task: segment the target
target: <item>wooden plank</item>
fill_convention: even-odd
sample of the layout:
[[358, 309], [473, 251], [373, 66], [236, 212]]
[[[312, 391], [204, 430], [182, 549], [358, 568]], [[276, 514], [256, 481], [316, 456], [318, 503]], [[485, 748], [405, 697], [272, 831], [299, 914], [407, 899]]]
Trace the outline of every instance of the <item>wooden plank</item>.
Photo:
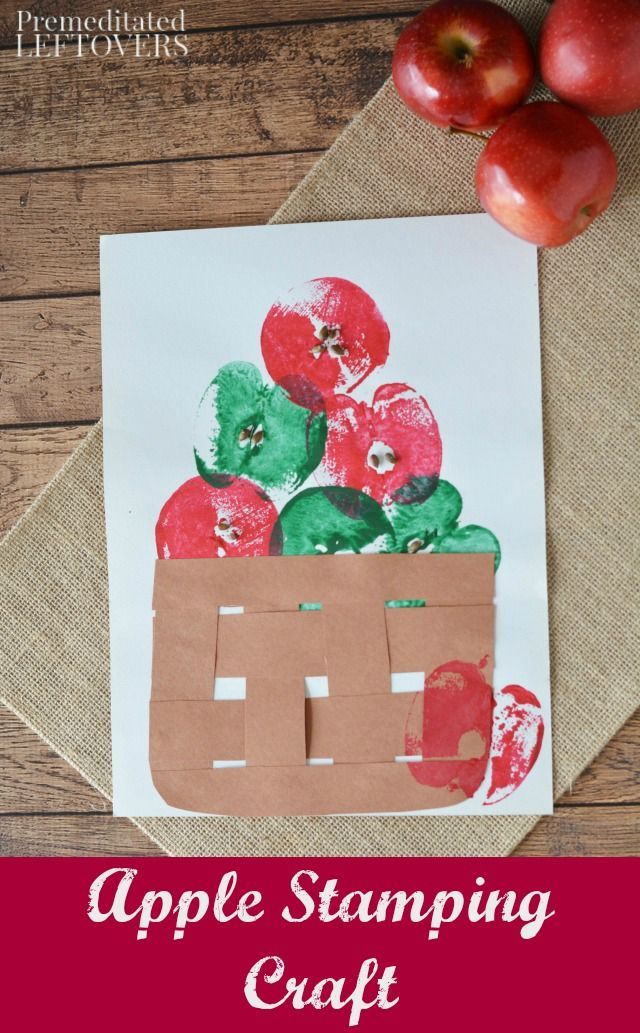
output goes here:
[[158, 856], [164, 853], [128, 819], [104, 815], [81, 815], [8, 816], [0, 817], [0, 856]]
[[99, 301], [97, 297], [68, 299], [45, 299], [37, 301], [6, 302], [0, 305], [0, 425], [85, 421], [100, 418], [101, 388]]
[[70, 426], [30, 429], [0, 429], [0, 536], [10, 529], [25, 510], [57, 472], [67, 458], [88, 432], [86, 427]]
[[18, 59], [11, 50], [0, 52], [0, 169], [11, 170], [45, 168], [237, 154], [324, 149], [389, 75], [391, 54], [404, 20], [392, 18], [216, 32], [191, 37], [188, 56], [178, 59], [136, 60], [135, 55], [108, 59], [75, 57], [68, 53], [54, 59]]
[[[0, 176], [0, 297], [89, 292], [99, 290], [98, 234], [265, 223], [317, 160], [318, 153], [295, 153], [291, 154], [99, 169]], [[0, 349], [12, 346], [10, 324], [0, 338]], [[0, 310], [0, 326], [12, 319]]]
[[640, 710], [638, 710], [607, 745], [593, 763], [579, 776], [571, 790], [562, 797], [560, 803], [564, 805], [613, 803], [617, 804], [628, 803], [640, 804]]
[[514, 852], [514, 856], [637, 856], [640, 852], [640, 806], [606, 806], [602, 807], [564, 807], [557, 809], [555, 814], [541, 820]]
[[7, 708], [0, 706], [0, 767], [2, 774], [0, 781], [0, 813], [79, 812], [110, 812], [111, 804], [65, 761], [52, 750]]
[[[320, 21], [324, 20], [379, 15], [404, 14], [408, 11], [419, 10], [424, 4], [411, 4], [404, 0], [314, 0], [218, 0], [214, 4], [208, 0], [180, 0], [174, 10], [185, 9], [185, 31], [237, 26], [277, 24], [303, 20]], [[12, 0], [0, 0], [0, 46], [15, 46], [16, 40], [18, 7], [33, 14], [44, 13], [42, 2], [17, 4]], [[103, 8], [97, 8], [94, 0], [52, 0], [46, 4], [46, 13], [78, 16], [82, 18], [102, 13]], [[131, 17], [145, 13], [149, 10], [148, 0], [126, 4], [126, 9]], [[25, 24], [22, 41], [26, 43], [33, 40], [33, 25]], [[169, 14], [169, 7], [157, 12]]]
[[[8, 816], [0, 818], [0, 856], [34, 856], [157, 855], [161, 853], [157, 846], [127, 820], [106, 815], [43, 815], [39, 816]], [[554, 816], [542, 820], [514, 853], [518, 856], [636, 856], [640, 851], [640, 808], [631, 806], [595, 808], [562, 808]]]

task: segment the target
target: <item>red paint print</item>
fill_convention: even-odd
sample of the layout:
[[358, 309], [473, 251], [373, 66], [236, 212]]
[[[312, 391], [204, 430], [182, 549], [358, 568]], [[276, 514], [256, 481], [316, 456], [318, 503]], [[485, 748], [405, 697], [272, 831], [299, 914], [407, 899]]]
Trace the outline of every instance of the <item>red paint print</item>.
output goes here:
[[[422, 761], [407, 764], [411, 773], [420, 784], [436, 788], [446, 786], [452, 791], [461, 789], [467, 797], [473, 796], [480, 786], [485, 776], [490, 744], [493, 701], [491, 686], [487, 683], [478, 665], [457, 661], [450, 661], [433, 671], [425, 681], [424, 695], [416, 694], [405, 732], [405, 752], [407, 756], [422, 755]], [[419, 727], [421, 699], [422, 701], [422, 728]]]
[[345, 395], [337, 395], [327, 400], [327, 438], [324, 457], [316, 476], [325, 483], [357, 488], [381, 503], [400, 497], [414, 489], [420, 492], [421, 486], [425, 498], [436, 487], [442, 459], [442, 446], [437, 423], [425, 398], [405, 383], [384, 384], [376, 390], [371, 404], [357, 402]]
[[263, 490], [246, 478], [219, 475], [215, 486], [198, 477], [190, 478], [170, 497], [161, 510], [156, 526], [156, 540], [157, 554], [160, 559], [181, 559], [259, 556], [268, 554], [270, 537], [278, 515], [276, 508]]
[[491, 749], [491, 782], [484, 805], [495, 804], [507, 798], [521, 785], [533, 767], [540, 752], [544, 734], [544, 723], [540, 701], [532, 692], [518, 685], [509, 685], [496, 694]]
[[289, 292], [274, 303], [267, 314], [261, 332], [261, 347], [266, 368], [275, 382], [281, 384], [286, 378], [301, 377], [312, 382], [325, 396], [337, 390], [352, 390], [374, 370], [385, 363], [389, 352], [389, 329], [374, 300], [358, 285], [339, 277], [322, 277], [307, 282]]

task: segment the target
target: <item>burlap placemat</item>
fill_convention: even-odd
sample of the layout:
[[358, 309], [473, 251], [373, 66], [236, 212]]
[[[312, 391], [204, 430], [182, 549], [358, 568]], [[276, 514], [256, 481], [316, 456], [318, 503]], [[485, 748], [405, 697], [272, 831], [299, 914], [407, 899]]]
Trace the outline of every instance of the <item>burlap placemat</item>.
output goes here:
[[[563, 794], [638, 705], [637, 628], [639, 478], [637, 276], [640, 265], [640, 139], [637, 116], [627, 116], [604, 126], [620, 159], [620, 184], [612, 208], [582, 237], [564, 249], [540, 253], [543, 378], [556, 795]], [[111, 793], [107, 572], [103, 516], [101, 430], [97, 427], [0, 546], [0, 695], [11, 708], [104, 794]], [[477, 212], [472, 173], [480, 142], [431, 129], [405, 110], [388, 82], [279, 210], [273, 222]], [[139, 818], [136, 823], [169, 853], [188, 855], [481, 855], [509, 853], [536, 822], [535, 817], [357, 817], [244, 819], [218, 818]], [[504, 4], [536, 32], [547, 6], [540, 0], [510, 0]]]

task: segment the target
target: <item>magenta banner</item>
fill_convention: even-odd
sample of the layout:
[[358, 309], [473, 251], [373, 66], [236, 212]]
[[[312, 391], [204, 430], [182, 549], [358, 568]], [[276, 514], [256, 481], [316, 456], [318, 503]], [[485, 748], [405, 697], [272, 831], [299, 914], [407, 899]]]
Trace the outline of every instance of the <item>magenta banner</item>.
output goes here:
[[634, 932], [638, 919], [637, 893], [638, 861], [630, 859], [190, 859], [94, 858], [90, 859], [13, 859], [0, 861], [4, 938], [3, 1013], [18, 1029], [36, 1029], [41, 1023], [71, 1029], [173, 1029], [194, 1025], [215, 1030], [376, 1029], [516, 1030], [608, 1027], [630, 1018], [637, 954]]

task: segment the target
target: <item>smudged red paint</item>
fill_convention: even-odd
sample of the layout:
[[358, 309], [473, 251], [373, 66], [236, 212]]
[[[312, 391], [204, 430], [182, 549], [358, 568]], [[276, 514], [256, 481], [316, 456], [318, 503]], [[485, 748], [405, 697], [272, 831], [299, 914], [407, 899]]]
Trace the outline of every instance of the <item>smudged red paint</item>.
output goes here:
[[492, 689], [485, 679], [478, 665], [453, 660], [437, 668], [425, 680], [424, 694], [416, 694], [407, 723], [405, 734], [405, 753], [409, 756], [419, 754], [424, 758], [419, 762], [407, 764], [411, 773], [420, 784], [432, 787], [448, 787], [452, 792], [461, 789], [468, 798], [474, 795], [484, 779], [489, 752], [493, 703]]
[[533, 693], [519, 685], [508, 685], [495, 695], [495, 700], [490, 761], [491, 771], [491, 782], [484, 805], [492, 805], [505, 799], [521, 785], [533, 767], [540, 752], [544, 734], [544, 723], [540, 701]]
[[327, 437], [324, 458], [315, 475], [322, 483], [354, 487], [382, 503], [400, 495], [416, 484], [429, 484], [432, 491], [436, 486], [442, 460], [442, 446], [437, 423], [425, 398], [405, 383], [384, 384], [376, 390], [371, 404], [357, 402], [343, 394], [327, 399]]
[[261, 333], [261, 348], [267, 370], [276, 383], [283, 383], [286, 377], [302, 377], [314, 383], [324, 396], [339, 390], [351, 390], [375, 369], [385, 363], [389, 352], [389, 329], [374, 300], [359, 285], [338, 277], [322, 277], [307, 282], [291, 290], [272, 305], [264, 321]]
[[246, 478], [219, 475], [214, 486], [199, 477], [190, 478], [167, 500], [160, 513], [156, 526], [156, 543], [158, 558], [165, 559], [218, 558], [229, 556], [242, 557], [268, 555], [271, 534], [278, 516], [276, 508], [263, 490]]

